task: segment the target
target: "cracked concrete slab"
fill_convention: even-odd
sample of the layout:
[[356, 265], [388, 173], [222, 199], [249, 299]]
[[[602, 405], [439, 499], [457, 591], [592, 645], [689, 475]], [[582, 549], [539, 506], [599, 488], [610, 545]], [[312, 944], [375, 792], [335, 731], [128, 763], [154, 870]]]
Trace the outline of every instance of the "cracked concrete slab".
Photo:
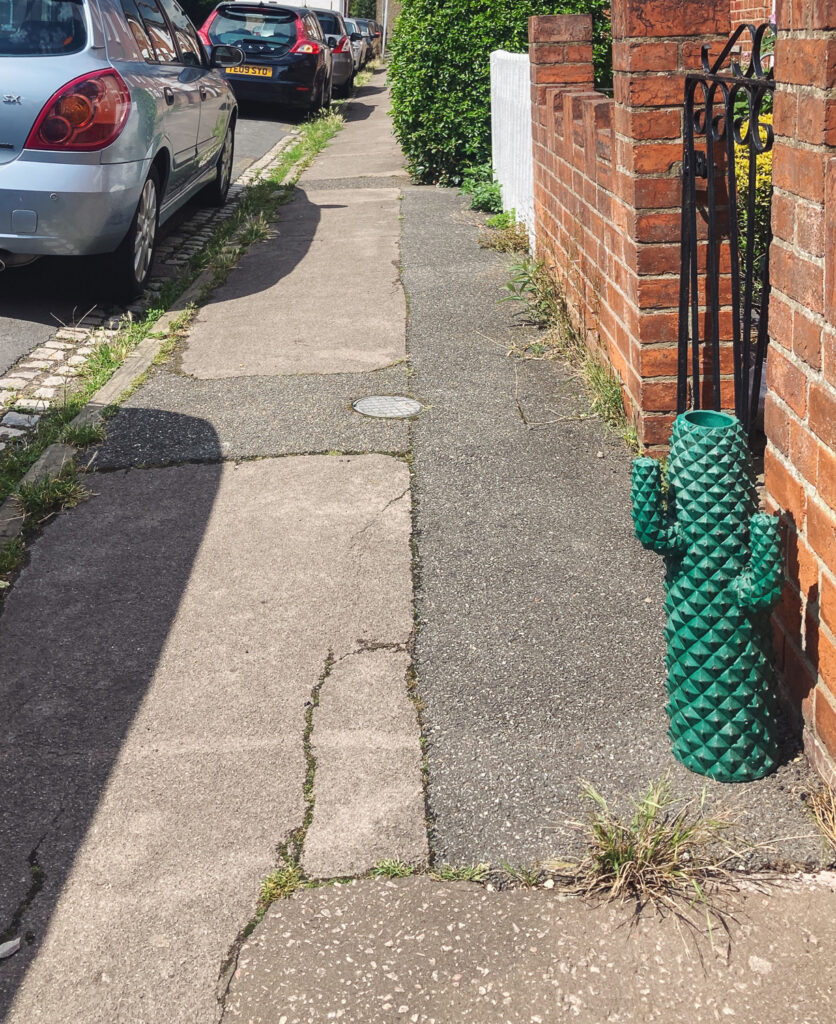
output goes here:
[[836, 973], [832, 952], [836, 937], [836, 888], [832, 874], [758, 892], [751, 889], [724, 899], [730, 941], [717, 923], [712, 937], [681, 924], [675, 917], [646, 913], [637, 921], [631, 904], [591, 904], [546, 890], [493, 892], [469, 883], [437, 883], [424, 876], [388, 882], [370, 879], [303, 892], [274, 905], [242, 950], [227, 1002], [226, 1020], [258, 1024], [305, 1024], [336, 1019], [348, 1024], [448, 1024], [468, 1021], [477, 1024], [647, 1024], [664, 1021], [709, 1024], [728, 1019], [754, 1024], [830, 1024]]
[[[90, 478], [95, 497], [55, 519], [32, 546], [30, 560], [6, 601], [0, 635], [0, 703], [5, 711], [0, 737], [3, 797], [0, 821], [1, 921], [4, 928], [17, 908], [24, 911], [19, 933], [30, 937], [0, 971], [0, 1014], [8, 1023], [129, 1021], [204, 1022], [218, 1019], [217, 978], [233, 939], [254, 913], [260, 880], [275, 864], [277, 846], [304, 818], [304, 711], [330, 653], [338, 659], [362, 646], [404, 645], [412, 628], [408, 508], [399, 499], [409, 481], [407, 466], [386, 455], [350, 457], [314, 456], [100, 474]], [[32, 894], [31, 851], [45, 874], [44, 888]]]
[[398, 650], [366, 650], [351, 654], [333, 667], [321, 689], [319, 706], [314, 713], [311, 746], [316, 765], [313, 820], [306, 836], [302, 861], [305, 873], [314, 878], [341, 877], [366, 873], [381, 859], [398, 859], [417, 866], [426, 865], [428, 854], [419, 732], [415, 710], [407, 692], [406, 676], [412, 660], [407, 652]]
[[[307, 192], [299, 188], [294, 199], [282, 209], [276, 236], [252, 247], [198, 315], [180, 358], [183, 371], [196, 378], [211, 379], [260, 375], [361, 372], [380, 369], [405, 357], [405, 296], [399, 279], [400, 191], [391, 187]], [[358, 267], [362, 267], [362, 287], [358, 280]]]

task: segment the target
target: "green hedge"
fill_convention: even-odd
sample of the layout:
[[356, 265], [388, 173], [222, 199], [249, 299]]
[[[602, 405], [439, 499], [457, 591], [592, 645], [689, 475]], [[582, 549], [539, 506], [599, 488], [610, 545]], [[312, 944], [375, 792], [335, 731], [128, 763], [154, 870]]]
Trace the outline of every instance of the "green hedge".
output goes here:
[[596, 79], [601, 87], [611, 83], [611, 56], [609, 12], [611, 0], [404, 0], [391, 45], [390, 74], [394, 128], [415, 180], [458, 185], [464, 169], [490, 160], [490, 87], [489, 54], [493, 49], [527, 52], [527, 22], [530, 15], [561, 13], [592, 13], [595, 32]]

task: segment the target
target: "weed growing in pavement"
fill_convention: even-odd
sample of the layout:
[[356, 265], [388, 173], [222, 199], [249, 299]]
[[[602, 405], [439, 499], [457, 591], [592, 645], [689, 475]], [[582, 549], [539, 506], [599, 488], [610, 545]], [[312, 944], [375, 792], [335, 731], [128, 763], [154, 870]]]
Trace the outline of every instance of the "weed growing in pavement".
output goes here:
[[528, 866], [514, 866], [502, 860], [501, 866], [505, 872], [509, 875], [524, 888], [535, 888], [544, 877], [543, 869], [538, 865]]
[[35, 526], [42, 523], [53, 515], [62, 510], [74, 507], [86, 498], [86, 493], [79, 480], [76, 468], [73, 463], [66, 463], [57, 476], [30, 483], [22, 483], [13, 494], [23, 516], [25, 526]]
[[524, 225], [513, 221], [500, 227], [492, 226], [490, 222], [504, 216], [499, 214], [497, 218], [489, 218], [485, 225], [489, 230], [482, 231], [477, 239], [480, 247], [506, 253], [527, 253], [530, 245], [527, 231]]
[[299, 889], [303, 882], [303, 876], [302, 871], [298, 864], [291, 862], [285, 862], [266, 877], [261, 884], [258, 907], [258, 915], [259, 920], [270, 905], [277, 900], [287, 898]]
[[0, 550], [0, 578], [14, 574], [22, 563], [25, 556], [25, 545], [22, 538], [18, 537], [5, 544]]
[[61, 434], [61, 442], [79, 448], [83, 448], [103, 442], [105, 435], [105, 429], [101, 423], [88, 423], [75, 426], [71, 424], [66, 425]]
[[388, 879], [407, 877], [412, 875], [416, 872], [414, 866], [405, 863], [397, 859], [385, 859], [377, 862], [370, 872], [371, 876], [377, 878], [390, 878]]
[[473, 864], [469, 866], [456, 866], [444, 864], [430, 870], [429, 877], [437, 881], [465, 881], [478, 883], [483, 881], [487, 875], [490, 867], [488, 864]]
[[608, 901], [634, 900], [638, 910], [647, 904], [682, 915], [695, 905], [701, 904], [710, 909], [710, 886], [732, 878], [723, 865], [734, 855], [718, 856], [724, 845], [724, 835], [731, 826], [726, 816], [705, 817], [705, 790], [697, 806], [674, 800], [669, 779], [650, 784], [646, 792], [635, 801], [632, 815], [626, 819], [618, 816], [597, 789], [589, 783], [583, 783], [582, 794], [591, 808], [587, 821], [569, 823], [586, 839], [587, 853], [564, 880], [570, 890], [587, 897], [598, 897]]
[[831, 848], [836, 852], [836, 791], [826, 783], [819, 791], [809, 794], [806, 800], [807, 805], [821, 833]]
[[511, 301], [519, 304], [525, 322], [541, 329], [542, 334], [519, 349], [511, 350], [524, 357], [533, 358], [557, 357], [563, 359], [577, 370], [589, 393], [593, 412], [617, 435], [637, 452], [640, 448], [636, 431], [625, 412], [620, 381], [612, 368], [598, 359], [589, 349], [573, 324], [566, 301], [543, 261], [527, 256], [512, 264], [503, 301]]
[[502, 206], [501, 189], [499, 183], [494, 179], [493, 170], [490, 164], [482, 164], [469, 167], [463, 174], [460, 189], [460, 194], [469, 195], [471, 209], [489, 213], [498, 214], [502, 212]]

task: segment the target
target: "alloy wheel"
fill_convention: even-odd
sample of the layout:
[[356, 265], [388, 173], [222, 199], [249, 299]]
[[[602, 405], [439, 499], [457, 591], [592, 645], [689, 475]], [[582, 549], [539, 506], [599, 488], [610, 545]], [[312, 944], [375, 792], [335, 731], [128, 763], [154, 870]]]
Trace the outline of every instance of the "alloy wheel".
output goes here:
[[157, 190], [153, 179], [149, 178], [145, 183], [141, 195], [136, 217], [136, 225], [134, 243], [134, 271], [137, 283], [143, 282], [148, 272], [151, 263], [155, 238], [157, 221]]

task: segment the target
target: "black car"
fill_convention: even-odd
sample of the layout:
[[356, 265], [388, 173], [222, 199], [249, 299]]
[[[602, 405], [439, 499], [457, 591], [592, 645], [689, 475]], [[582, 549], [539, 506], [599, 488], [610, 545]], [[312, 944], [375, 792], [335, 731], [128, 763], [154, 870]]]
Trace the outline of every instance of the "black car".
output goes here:
[[224, 71], [237, 97], [245, 100], [272, 101], [313, 111], [330, 105], [332, 90], [332, 54], [315, 14], [309, 8], [237, 1], [218, 4], [198, 32], [205, 45], [235, 45], [244, 52], [244, 63]]
[[342, 15], [332, 10], [311, 9], [319, 22], [332, 56], [332, 74], [334, 94], [342, 98], [349, 96], [354, 83], [354, 62], [349, 33]]

